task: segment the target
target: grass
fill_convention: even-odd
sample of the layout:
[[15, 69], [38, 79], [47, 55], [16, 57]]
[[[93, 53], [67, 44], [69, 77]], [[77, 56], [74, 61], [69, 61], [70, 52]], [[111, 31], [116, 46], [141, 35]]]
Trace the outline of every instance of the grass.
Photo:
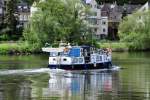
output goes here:
[[29, 43], [23, 42], [17, 42], [13, 43], [9, 42], [2, 42], [4, 43], [0, 43], [0, 54], [8, 54], [21, 53], [28, 53], [32, 52], [32, 50], [28, 44]]
[[[26, 54], [39, 52], [41, 51], [34, 51], [37, 50], [26, 42], [2, 42], [4, 43], [0, 43], [0, 54]], [[116, 42], [110, 42], [100, 43], [99, 41], [100, 48], [112, 48], [113, 51], [126, 51], [130, 50], [128, 49], [128, 45], [126, 43]]]
[[114, 51], [128, 51], [129, 50], [128, 45], [127, 43], [115, 42], [107, 42], [105, 43], [99, 43], [100, 47], [103, 48], [110, 48]]

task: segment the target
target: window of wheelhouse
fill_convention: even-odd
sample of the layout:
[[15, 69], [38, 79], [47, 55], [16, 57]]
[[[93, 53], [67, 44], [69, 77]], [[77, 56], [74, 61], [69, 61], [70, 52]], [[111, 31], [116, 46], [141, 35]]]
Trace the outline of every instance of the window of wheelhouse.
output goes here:
[[58, 56], [58, 52], [50, 52], [50, 57], [54, 57]]
[[50, 52], [50, 57], [53, 57], [65, 55], [63, 52]]

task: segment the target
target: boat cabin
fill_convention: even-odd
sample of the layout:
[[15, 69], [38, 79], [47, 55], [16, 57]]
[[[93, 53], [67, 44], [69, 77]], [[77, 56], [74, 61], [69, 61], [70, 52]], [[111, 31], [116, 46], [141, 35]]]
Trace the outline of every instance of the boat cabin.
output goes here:
[[63, 48], [50, 48], [44, 51], [48, 51], [49, 53], [49, 64], [66, 64], [64, 65], [69, 64], [82, 64], [89, 63], [106, 62], [111, 60], [111, 56], [110, 55], [105, 53], [104, 51], [99, 49], [100, 50], [96, 50], [95, 48], [88, 46], [74, 46], [70, 48], [65, 47]]

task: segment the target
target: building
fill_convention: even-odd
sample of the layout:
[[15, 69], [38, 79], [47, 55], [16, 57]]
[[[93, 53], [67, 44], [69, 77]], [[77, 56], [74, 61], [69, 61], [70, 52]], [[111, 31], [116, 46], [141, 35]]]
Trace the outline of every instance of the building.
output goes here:
[[[28, 22], [30, 14], [30, 6], [26, 3], [21, 1], [20, 3], [17, 3], [16, 12], [14, 14], [18, 21], [18, 27], [23, 26]], [[5, 13], [6, 15], [6, 11], [7, 7], [6, 9], [7, 0], [0, 0], [0, 23], [2, 23], [4, 19]]]
[[146, 2], [138, 11], [148, 11], [150, 8], [150, 0]]
[[21, 2], [17, 4], [17, 12], [16, 12], [18, 16], [18, 21], [19, 23], [18, 27], [23, 27], [21, 26], [27, 25], [25, 24], [29, 21], [30, 15], [30, 7], [27, 3], [23, 2]]
[[108, 35], [109, 39], [112, 39], [113, 40], [117, 38], [118, 36], [117, 35], [117, 31], [119, 23], [120, 22], [122, 18], [121, 19], [122, 15], [122, 8], [115, 3], [114, 4], [110, 4], [106, 3], [106, 4], [101, 5], [101, 16], [103, 17], [107, 17], [108, 21], [107, 19], [108, 26], [107, 24], [108, 31]]
[[94, 0], [86, 0], [86, 4], [90, 6], [91, 8], [90, 7], [91, 13], [88, 17], [89, 18], [87, 18], [90, 25], [90, 27], [94, 37], [96, 37], [96, 39], [102, 39], [106, 37], [107, 37], [108, 33], [108, 17], [106, 16], [101, 16], [101, 6], [97, 4], [98, 3]]
[[133, 12], [138, 10], [141, 6], [142, 5], [137, 5], [125, 4], [122, 6], [118, 5], [115, 3], [111, 4], [107, 3], [105, 3], [101, 5], [101, 16], [104, 17], [108, 17], [108, 38], [112, 40], [117, 40], [119, 39], [118, 35], [118, 31], [119, 23], [122, 21], [123, 17], [127, 16], [128, 15], [133, 13]]
[[35, 12], [39, 9], [36, 7], [34, 6], [36, 6], [36, 2], [34, 2], [30, 9], [30, 15], [31, 17], [34, 13]]
[[4, 0], [0, 0], [0, 28], [2, 23], [3, 23], [4, 11]]
[[92, 32], [95, 37], [98, 38], [100, 37], [101, 29], [100, 24], [101, 26], [101, 20], [100, 22], [101, 18], [101, 13], [100, 15], [101, 11], [100, 13], [101, 10], [99, 9], [97, 4], [95, 0], [86, 0], [86, 4], [90, 6], [91, 8], [90, 9], [91, 13], [88, 15], [87, 19], [88, 21]]

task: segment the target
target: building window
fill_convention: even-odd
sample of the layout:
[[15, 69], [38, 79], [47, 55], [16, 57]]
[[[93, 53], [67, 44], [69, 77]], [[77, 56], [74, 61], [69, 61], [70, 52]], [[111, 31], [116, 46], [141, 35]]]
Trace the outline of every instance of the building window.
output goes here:
[[97, 28], [94, 28], [94, 32], [97, 32]]
[[22, 7], [25, 9], [28, 9], [28, 7], [26, 6]]
[[18, 5], [18, 9], [21, 9], [23, 7], [19, 6]]
[[97, 19], [89, 19], [89, 23], [93, 25], [97, 25], [98, 24]]
[[107, 23], [104, 21], [101, 23], [104, 25]]
[[95, 12], [94, 11], [93, 16], [97, 16], [97, 12]]
[[27, 15], [24, 15], [24, 21], [27, 21]]
[[96, 35], [96, 38], [99, 39], [100, 37], [100, 35]]
[[20, 19], [19, 17], [20, 21], [23, 21], [23, 15], [20, 15]]
[[3, 14], [3, 10], [4, 9], [0, 8], [0, 14]]
[[103, 32], [106, 32], [106, 30], [107, 29], [103, 28]]

